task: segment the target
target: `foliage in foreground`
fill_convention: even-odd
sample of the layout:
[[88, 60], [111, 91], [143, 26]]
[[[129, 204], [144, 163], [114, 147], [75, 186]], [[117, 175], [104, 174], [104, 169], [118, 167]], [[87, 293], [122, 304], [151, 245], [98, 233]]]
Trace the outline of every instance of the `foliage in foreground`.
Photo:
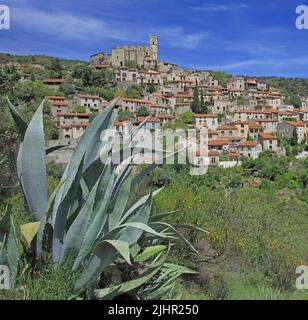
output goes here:
[[[101, 141], [101, 135], [104, 130], [110, 128], [114, 117], [114, 102], [95, 118], [81, 139], [65, 170], [60, 183], [48, 199], [45, 156], [52, 151], [45, 148], [43, 121], [43, 102], [39, 107], [28, 125], [9, 102], [10, 110], [18, 128], [22, 138], [17, 161], [18, 176], [24, 196], [29, 222], [20, 226], [20, 231], [15, 226], [10, 204], [1, 220], [0, 237], [0, 264], [8, 264], [11, 274], [11, 288], [17, 288], [21, 279], [27, 279], [28, 287], [37, 288], [37, 283], [47, 274], [54, 274], [57, 279], [63, 279], [60, 274], [71, 274], [71, 289], [64, 288], [58, 294], [54, 293], [48, 298], [58, 298], [63, 296], [63, 292], [71, 291], [72, 297], [107, 299], [112, 299], [118, 296], [128, 295], [132, 298], [145, 299], [159, 298], [173, 288], [176, 279], [182, 274], [195, 272], [187, 268], [166, 262], [172, 243], [181, 235], [169, 224], [161, 221], [167, 214], [151, 215], [152, 200], [162, 189], [151, 192], [131, 203], [130, 199], [137, 186], [155, 165], [135, 175], [131, 164], [123, 162], [118, 165], [113, 164], [111, 160], [113, 141]], [[34, 288], [34, 298], [44, 298], [44, 292], [35, 294]], [[30, 282], [33, 274], [39, 275], [35, 282]], [[127, 141], [131, 148], [137, 147]], [[47, 272], [50, 267], [53, 271]]]

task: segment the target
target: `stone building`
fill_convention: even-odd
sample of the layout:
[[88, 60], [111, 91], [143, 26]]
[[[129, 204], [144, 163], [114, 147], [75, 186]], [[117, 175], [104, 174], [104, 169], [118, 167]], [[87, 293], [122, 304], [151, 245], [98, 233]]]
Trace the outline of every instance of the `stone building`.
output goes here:
[[149, 46], [125, 46], [113, 48], [111, 54], [108, 58], [114, 67], [123, 67], [127, 66], [128, 67], [133, 66], [152, 69], [158, 67], [158, 37], [155, 35], [150, 36], [150, 41]]

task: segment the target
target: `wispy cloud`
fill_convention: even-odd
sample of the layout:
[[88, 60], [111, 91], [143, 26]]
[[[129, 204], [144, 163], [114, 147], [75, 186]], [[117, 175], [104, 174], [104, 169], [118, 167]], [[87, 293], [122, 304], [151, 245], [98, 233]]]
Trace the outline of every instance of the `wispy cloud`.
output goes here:
[[91, 40], [101, 38], [107, 38], [111, 39], [132, 41], [138, 39], [138, 32], [136, 32], [132, 38], [132, 33], [126, 32], [123, 28], [117, 27], [98, 19], [88, 16], [76, 15], [61, 13], [47, 12], [32, 8], [24, 8], [20, 7], [13, 10], [12, 17], [13, 22], [22, 24], [24, 29], [33, 30], [37, 32], [63, 39]]
[[231, 11], [239, 9], [245, 9], [249, 7], [247, 4], [238, 4], [233, 3], [229, 4], [225, 4], [221, 5], [217, 4], [206, 4], [201, 6], [193, 7], [192, 8], [193, 10], [202, 11]]
[[161, 40], [171, 47], [176, 47], [186, 49], [194, 49], [200, 46], [207, 37], [208, 39], [208, 33], [202, 32], [197, 32], [193, 33], [191, 32], [187, 32], [181, 27], [171, 27], [169, 28], [157, 28], [150, 31], [151, 33], [155, 32], [159, 34]]

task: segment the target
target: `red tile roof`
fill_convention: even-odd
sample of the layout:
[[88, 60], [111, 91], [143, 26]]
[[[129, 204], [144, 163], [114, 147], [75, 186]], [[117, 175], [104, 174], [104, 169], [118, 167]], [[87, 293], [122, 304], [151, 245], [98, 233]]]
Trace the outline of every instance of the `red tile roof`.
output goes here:
[[219, 116], [216, 114], [194, 114], [193, 116], [196, 118], [216, 118]]
[[220, 126], [216, 129], [219, 130], [237, 130], [239, 129], [235, 126], [227, 125], [223, 125], [225, 126]]
[[72, 127], [87, 127], [90, 125], [88, 124], [80, 124], [82, 123], [76, 124], [77, 123], [73, 124], [72, 123]]
[[288, 122], [285, 122], [288, 124], [293, 126], [300, 127], [305, 126], [305, 122], [297, 121], [292, 121]]
[[77, 96], [81, 98], [88, 99], [101, 99], [100, 97], [96, 95], [82, 94], [78, 94]]
[[60, 101], [59, 102], [55, 101], [48, 101], [48, 105], [49, 104], [53, 106], [68, 106], [68, 104], [66, 102]]
[[[156, 118], [152, 117], [151, 117], [147, 119], [146, 122], [151, 123], [156, 123], [160, 121]], [[146, 118], [147, 117], [137, 117], [137, 121], [139, 122], [143, 122]]]
[[227, 140], [210, 140], [212, 141], [208, 141], [208, 146], [218, 146], [229, 145], [230, 142]]
[[257, 141], [245, 141], [247, 142], [240, 143], [239, 146], [242, 147], [252, 147], [256, 146], [261, 142]]
[[46, 99], [51, 100], [66, 100], [66, 97], [62, 96], [46, 96]]
[[89, 117], [90, 115], [86, 113], [77, 113], [65, 112], [64, 112], [57, 113], [57, 116], [67, 116], [82, 117]]
[[127, 102], [132, 102], [141, 103], [148, 104], [152, 104], [152, 102], [146, 100], [140, 99], [126, 98], [122, 98], [122, 101]]
[[259, 133], [259, 136], [264, 140], [276, 140], [277, 138], [276, 136], [266, 133]]
[[171, 115], [157, 115], [157, 118], [160, 119], [175, 119], [175, 116]]

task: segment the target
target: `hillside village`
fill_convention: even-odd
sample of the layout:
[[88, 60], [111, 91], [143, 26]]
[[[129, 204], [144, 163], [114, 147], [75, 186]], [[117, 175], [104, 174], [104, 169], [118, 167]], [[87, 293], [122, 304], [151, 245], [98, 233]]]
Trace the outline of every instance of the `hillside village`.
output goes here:
[[[141, 88], [142, 92], [139, 98], [120, 97], [116, 107], [119, 111], [119, 116], [113, 125], [118, 132], [123, 132], [127, 127], [136, 126], [145, 121], [144, 126], [150, 129], [165, 127], [208, 128], [208, 153], [197, 151], [195, 155], [198, 158], [210, 158], [210, 165], [227, 167], [239, 164], [242, 157], [257, 159], [262, 151], [274, 151], [282, 155], [286, 153], [281, 141], [287, 141], [299, 144], [305, 142], [308, 128], [308, 97], [301, 97], [301, 105], [294, 105], [287, 103], [285, 94], [279, 90], [270, 88], [266, 82], [259, 79], [239, 76], [229, 77], [220, 82], [212, 72], [184, 69], [174, 64], [158, 60], [158, 36], [150, 36], [149, 46], [127, 46], [114, 48], [108, 56], [103, 53], [92, 54], [90, 68], [105, 75], [109, 80], [108, 86], [124, 89], [135, 87]], [[58, 95], [59, 90], [67, 81], [64, 77], [42, 78], [41, 83], [54, 91], [54, 95], [45, 97], [52, 118], [59, 131], [58, 139], [49, 141], [50, 146], [62, 144], [69, 145], [69, 148], [61, 150], [53, 155], [55, 162], [66, 163], [72, 150], [88, 126], [93, 116], [104, 109], [111, 102], [97, 94], [91, 94], [76, 90], [70, 96]], [[23, 70], [23, 65], [11, 60], [8, 64], [16, 68], [19, 75], [19, 81], [24, 82], [31, 79], [31, 75]], [[32, 68], [43, 70], [43, 65], [33, 63]]]

